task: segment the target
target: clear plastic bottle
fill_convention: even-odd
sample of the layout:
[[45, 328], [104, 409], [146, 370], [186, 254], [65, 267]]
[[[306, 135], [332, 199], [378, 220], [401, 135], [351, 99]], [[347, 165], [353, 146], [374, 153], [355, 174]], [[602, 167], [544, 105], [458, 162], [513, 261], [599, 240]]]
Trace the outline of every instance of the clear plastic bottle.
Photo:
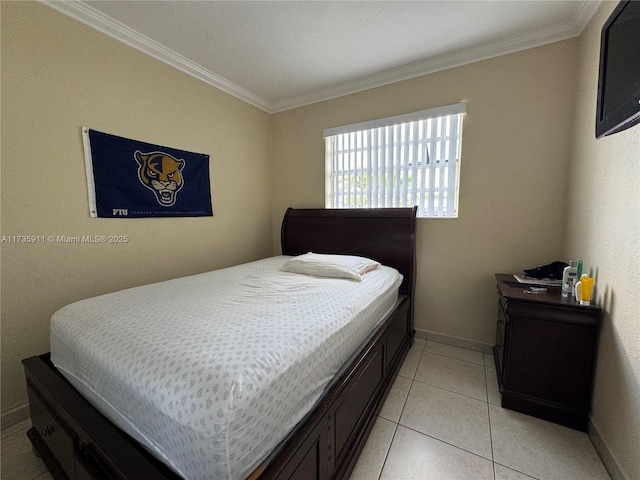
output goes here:
[[571, 260], [569, 263], [569, 266], [565, 267], [563, 271], [562, 285], [562, 289], [561, 293], [563, 297], [573, 296], [573, 292], [574, 286], [577, 280], [577, 267], [575, 261]]

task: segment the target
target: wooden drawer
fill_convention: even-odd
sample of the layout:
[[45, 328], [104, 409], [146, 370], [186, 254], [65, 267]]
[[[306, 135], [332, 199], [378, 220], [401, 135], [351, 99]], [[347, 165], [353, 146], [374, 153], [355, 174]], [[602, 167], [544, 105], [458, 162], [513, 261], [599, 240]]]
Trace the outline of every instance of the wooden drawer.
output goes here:
[[[339, 406], [335, 414], [335, 439], [336, 453], [338, 460], [344, 452], [344, 447], [348, 447], [353, 439], [351, 437], [355, 429], [356, 425], [366, 417], [366, 408], [372, 395], [384, 377], [383, 353], [382, 348], [378, 348], [368, 363], [359, 368], [351, 385], [345, 401]], [[358, 391], [357, 395], [350, 394]]]
[[388, 368], [395, 358], [407, 336], [408, 324], [408, 318], [409, 302], [403, 299], [404, 303], [392, 320], [392, 325], [387, 340], [385, 356], [386, 357], [385, 368]]
[[293, 473], [288, 479], [291, 480], [319, 480], [320, 469], [318, 467], [321, 457], [319, 450], [320, 448], [320, 442], [316, 442], [311, 447]]
[[58, 461], [59, 465], [69, 477], [73, 479], [76, 477], [74, 452], [75, 438], [53, 411], [48, 408], [43, 399], [34, 386], [27, 381], [32, 423], [33, 427], [47, 447], [51, 451]]
[[86, 452], [78, 452], [76, 456], [76, 480], [109, 480], [109, 477], [94, 459], [90, 453], [85, 451]]

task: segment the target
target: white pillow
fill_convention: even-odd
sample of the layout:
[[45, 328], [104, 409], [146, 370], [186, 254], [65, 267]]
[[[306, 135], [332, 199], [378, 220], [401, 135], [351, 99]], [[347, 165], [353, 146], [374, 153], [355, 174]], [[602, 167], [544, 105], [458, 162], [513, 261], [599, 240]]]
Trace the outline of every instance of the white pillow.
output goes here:
[[380, 266], [379, 262], [363, 257], [344, 255], [318, 254], [310, 252], [309, 253], [295, 257], [289, 260], [283, 265], [282, 270], [289, 272], [305, 274], [323, 277], [342, 278], [347, 278], [361, 281], [364, 274]]

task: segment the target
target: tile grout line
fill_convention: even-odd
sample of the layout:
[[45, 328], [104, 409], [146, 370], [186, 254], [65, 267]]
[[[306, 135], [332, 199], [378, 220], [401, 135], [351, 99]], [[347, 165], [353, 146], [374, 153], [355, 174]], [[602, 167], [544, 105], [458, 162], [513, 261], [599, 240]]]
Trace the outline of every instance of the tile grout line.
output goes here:
[[[496, 480], [496, 465], [499, 465], [510, 470], [514, 471], [531, 478], [534, 480], [539, 480], [538, 477], [534, 477], [530, 475], [503, 464], [496, 462], [493, 449], [493, 434], [491, 426], [491, 415], [490, 408], [491, 404], [487, 401], [487, 408], [489, 419], [489, 429], [491, 446], [492, 460], [493, 467], [494, 473], [494, 480]], [[486, 367], [485, 369], [485, 377], [486, 375]]]
[[377, 480], [381, 480], [382, 475], [383, 471], [394, 441], [398, 428], [399, 424], [394, 422], [395, 424], [394, 431], [390, 442], [385, 454]]
[[479, 363], [447, 355], [440, 353], [435, 352], [427, 351], [425, 346], [425, 350], [423, 350], [423, 353], [427, 353], [429, 354], [456, 360], [474, 365], [485, 367], [484, 357], [481, 364]]
[[[488, 425], [489, 429], [489, 437], [491, 453], [491, 457], [493, 474], [494, 480], [497, 480], [496, 475], [496, 466], [494, 452], [493, 441], [493, 437], [491, 423], [491, 417], [489, 399], [489, 389], [487, 381], [488, 380], [487, 375], [487, 369], [486, 364], [484, 370], [487, 404]], [[483, 363], [486, 363], [483, 358]]]
[[[12, 437], [18, 434], [22, 433], [26, 435], [26, 433], [31, 427], [30, 425], [18, 430], [1, 437], [2, 442], [7, 440], [7, 439]], [[7, 427], [7, 429], [11, 428], [12, 427]]]
[[[463, 396], [487, 404], [487, 413], [489, 407], [488, 396], [488, 392], [486, 388], [486, 368], [484, 364], [484, 356], [482, 365], [471, 362], [462, 361], [475, 365], [482, 366], [484, 371], [485, 383], [485, 394], [487, 398], [486, 402], [480, 399], [434, 385], [429, 384], [415, 379], [415, 375], [417, 374], [417, 367], [413, 377], [411, 380], [412, 382], [409, 391], [406, 396], [394, 434], [394, 439], [398, 426], [402, 426], [421, 435], [424, 435], [437, 441], [451, 446], [462, 451], [469, 453], [483, 459], [491, 462], [495, 480], [495, 463], [493, 459], [493, 447], [491, 442], [491, 459], [488, 459], [482, 456], [453, 444], [400, 423], [401, 418], [412, 388], [415, 382], [445, 391]], [[428, 353], [458, 360], [457, 358], [426, 351], [426, 343], [418, 362], [418, 368], [425, 353]], [[490, 417], [489, 419], [489, 425], [490, 443], [491, 441], [491, 432]]]
[[[398, 417], [398, 421], [393, 423], [395, 424], [394, 431], [383, 461], [377, 480], [381, 480], [383, 470], [387, 460], [390, 452], [398, 429], [399, 423], [411, 390], [413, 386], [414, 378], [410, 378], [411, 383], [407, 394], [403, 402], [402, 408], [400, 409], [400, 413]], [[417, 363], [418, 366], [421, 360], [424, 353], [424, 346], [420, 353], [420, 357]], [[417, 366], [416, 367], [416, 372], [413, 373], [413, 377], [415, 377], [415, 373], [417, 372]], [[407, 378], [406, 376], [401, 378]], [[388, 420], [384, 416], [385, 420]], [[425, 346], [426, 348], [426, 341]]]
[[495, 463], [490, 459], [471, 451], [454, 444], [441, 439], [423, 432], [415, 429], [406, 425], [400, 424], [397, 425], [412, 431], [420, 435], [428, 437], [438, 442], [445, 444], [454, 448], [461, 451], [468, 453], [486, 461], [490, 461], [493, 465]]
[[[420, 358], [419, 358], [416, 366], [416, 370], [413, 374], [413, 377], [410, 379], [411, 383], [409, 389], [405, 398], [397, 421], [396, 424], [400, 426], [400, 421], [405, 408], [411, 391], [413, 387], [414, 382], [416, 382], [415, 377], [423, 356], [424, 356], [426, 346], [426, 342], [424, 347], [420, 354]], [[395, 437], [395, 431], [394, 434]]]
[[494, 465], [498, 465], [510, 470], [516, 472], [529, 478], [532, 480], [541, 480], [541, 478], [539, 477], [535, 477], [529, 474], [525, 473], [521, 471], [498, 462], [494, 462]]
[[419, 380], [413, 380], [413, 381], [435, 388], [451, 393], [452, 393], [463, 396], [470, 399], [485, 403], [489, 402], [484, 400], [476, 397], [473, 397], [469, 395], [452, 390], [436, 385]]
[[[483, 401], [477, 398], [451, 390], [435, 385], [425, 382], [418, 380], [415, 378], [422, 359], [425, 353], [451, 359], [460, 361], [469, 364], [479, 366], [486, 368], [484, 363], [484, 357], [481, 364], [460, 359], [456, 357], [428, 351], [427, 349], [427, 345], [425, 342], [425, 346], [422, 351], [421, 356], [418, 362], [418, 366], [416, 367], [416, 371], [413, 376], [412, 381], [417, 381], [422, 384], [440, 388], [443, 390], [462, 395], [469, 398], [473, 398], [477, 400]], [[485, 375], [485, 390], [486, 388], [486, 373]], [[456, 348], [463, 348], [461, 347], [453, 347]]]

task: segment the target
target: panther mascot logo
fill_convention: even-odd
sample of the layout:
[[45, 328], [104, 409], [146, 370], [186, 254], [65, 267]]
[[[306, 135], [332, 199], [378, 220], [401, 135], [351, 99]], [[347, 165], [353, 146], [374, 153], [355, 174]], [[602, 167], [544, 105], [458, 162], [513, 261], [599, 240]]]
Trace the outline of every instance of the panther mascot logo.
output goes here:
[[157, 152], [143, 153], [136, 150], [134, 156], [139, 165], [138, 174], [139, 179], [143, 185], [153, 191], [159, 204], [165, 207], [169, 207], [175, 204], [177, 192], [185, 185], [181, 174], [186, 162], [182, 159], [177, 159], [168, 154], [161, 152]]

